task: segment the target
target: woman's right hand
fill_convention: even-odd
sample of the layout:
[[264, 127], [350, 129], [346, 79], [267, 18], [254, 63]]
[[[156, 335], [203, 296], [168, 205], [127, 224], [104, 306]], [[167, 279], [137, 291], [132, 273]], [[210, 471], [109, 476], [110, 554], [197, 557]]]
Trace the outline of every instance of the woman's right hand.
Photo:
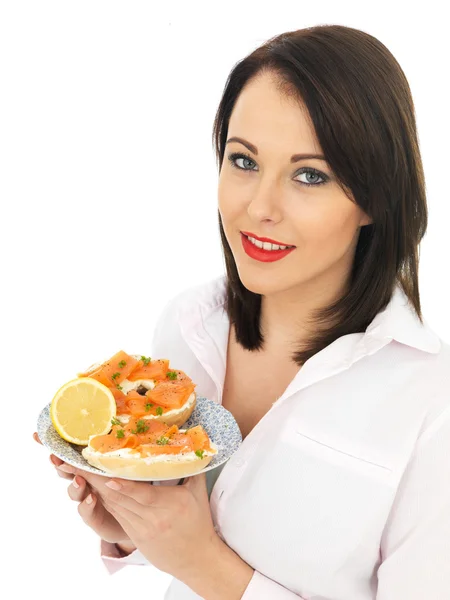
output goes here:
[[[102, 502], [102, 493], [104, 493], [104, 484], [108, 479], [102, 476], [87, 471], [85, 477], [75, 476], [72, 474], [66, 473], [59, 468], [65, 463], [53, 454], [50, 454], [50, 461], [54, 465], [59, 476], [73, 481], [68, 488], [68, 493], [70, 498], [79, 503], [78, 508], [78, 512], [85, 523], [99, 535], [103, 540], [113, 543], [119, 543], [120, 547], [127, 552], [131, 552], [134, 548], [133, 544], [117, 520], [107, 511]], [[33, 435], [34, 440], [42, 445], [36, 431]], [[93, 491], [96, 495], [91, 495]], [[88, 502], [92, 499], [91, 503]]]

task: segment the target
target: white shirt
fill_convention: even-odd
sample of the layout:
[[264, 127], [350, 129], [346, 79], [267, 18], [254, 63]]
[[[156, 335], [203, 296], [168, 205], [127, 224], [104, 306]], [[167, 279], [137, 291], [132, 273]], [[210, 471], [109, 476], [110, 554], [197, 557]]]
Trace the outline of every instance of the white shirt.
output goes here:
[[[398, 286], [388, 306], [376, 316], [365, 332], [344, 335], [306, 361], [287, 388], [251, 432], [220, 473], [210, 495], [211, 514], [219, 536], [256, 571], [241, 600], [450, 600], [450, 346], [419, 320]], [[221, 403], [226, 364], [229, 321], [224, 309], [226, 276], [183, 291], [167, 304], [155, 328], [151, 356], [169, 358], [172, 365], [186, 372], [197, 385], [196, 393]], [[111, 573], [126, 564], [150, 564], [138, 550], [123, 559], [114, 558], [114, 545], [101, 542], [103, 560]], [[199, 596], [174, 577], [164, 600], [200, 600]]]

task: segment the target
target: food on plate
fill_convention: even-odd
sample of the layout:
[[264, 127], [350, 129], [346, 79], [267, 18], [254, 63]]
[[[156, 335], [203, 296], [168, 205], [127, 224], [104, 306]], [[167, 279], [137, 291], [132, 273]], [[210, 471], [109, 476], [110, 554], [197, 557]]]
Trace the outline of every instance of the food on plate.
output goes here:
[[69, 442], [80, 445], [87, 445], [91, 435], [97, 434], [101, 435], [109, 432], [111, 428], [111, 421], [116, 415], [116, 403], [112, 390], [96, 380], [87, 378], [72, 380], [63, 385], [56, 393], [52, 400], [50, 407], [50, 415], [54, 428], [63, 439]]
[[112, 475], [140, 479], [168, 479], [182, 477], [197, 473], [206, 467], [218, 450], [201, 425], [183, 429], [179, 429], [190, 417], [196, 405], [195, 384], [187, 374], [180, 370], [171, 368], [168, 359], [153, 359], [140, 355], [131, 355], [121, 350], [104, 362], [95, 364], [61, 387], [55, 395], [50, 406], [51, 419], [58, 434], [67, 441], [84, 447], [81, 453], [88, 463]]
[[168, 425], [159, 420], [132, 417], [125, 424], [114, 417], [112, 421], [112, 430], [109, 434], [91, 436], [88, 446], [82, 450], [83, 457], [93, 466], [103, 470], [113, 476], [137, 479], [168, 479], [185, 477], [197, 473], [206, 467], [218, 451], [217, 447], [210, 439], [207, 433], [201, 425], [181, 430], [176, 424]]
[[115, 398], [118, 420], [125, 424], [131, 417], [160, 421], [168, 425], [176, 425], [180, 427], [189, 419], [195, 407], [196, 401], [195, 384], [188, 375], [182, 371], [170, 367], [168, 359], [152, 359], [148, 357], [137, 355], [130, 355], [121, 350], [105, 362], [93, 365], [85, 371], [78, 373], [78, 377], [94, 379], [108, 388]]

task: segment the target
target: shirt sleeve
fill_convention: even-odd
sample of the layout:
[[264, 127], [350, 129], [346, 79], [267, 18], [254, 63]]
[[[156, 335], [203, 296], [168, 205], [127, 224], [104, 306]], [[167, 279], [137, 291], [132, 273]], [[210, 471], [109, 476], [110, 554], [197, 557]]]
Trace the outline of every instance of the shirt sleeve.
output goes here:
[[378, 571], [378, 585], [377, 600], [396, 600], [403, 598], [410, 600], [422, 600], [428, 598], [435, 600], [450, 599], [450, 407], [447, 407], [425, 431], [418, 439], [414, 452], [402, 478], [383, 536], [381, 546], [382, 561]]
[[152, 564], [146, 558], [138, 549], [135, 550], [128, 555], [123, 557], [119, 551], [115, 544], [104, 541], [106, 540], [101, 540], [100, 549], [101, 557], [106, 568], [111, 575], [117, 572], [127, 565], [141, 565], [143, 566]]
[[241, 600], [260, 600], [264, 598], [270, 598], [270, 600], [305, 600], [303, 597], [291, 591], [267, 577], [258, 571], [255, 570], [253, 576], [248, 585], [241, 598]]

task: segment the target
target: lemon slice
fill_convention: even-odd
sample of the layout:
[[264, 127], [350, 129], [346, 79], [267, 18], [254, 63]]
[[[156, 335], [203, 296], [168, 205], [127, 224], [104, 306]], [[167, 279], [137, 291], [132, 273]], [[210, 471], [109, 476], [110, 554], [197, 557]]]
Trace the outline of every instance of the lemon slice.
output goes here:
[[111, 421], [116, 415], [117, 406], [113, 393], [103, 384], [94, 379], [87, 377], [73, 379], [61, 387], [56, 393], [51, 403], [50, 410], [50, 417], [57, 432], [66, 441], [80, 445], [88, 445], [90, 435], [105, 435], [109, 433], [112, 427]]

